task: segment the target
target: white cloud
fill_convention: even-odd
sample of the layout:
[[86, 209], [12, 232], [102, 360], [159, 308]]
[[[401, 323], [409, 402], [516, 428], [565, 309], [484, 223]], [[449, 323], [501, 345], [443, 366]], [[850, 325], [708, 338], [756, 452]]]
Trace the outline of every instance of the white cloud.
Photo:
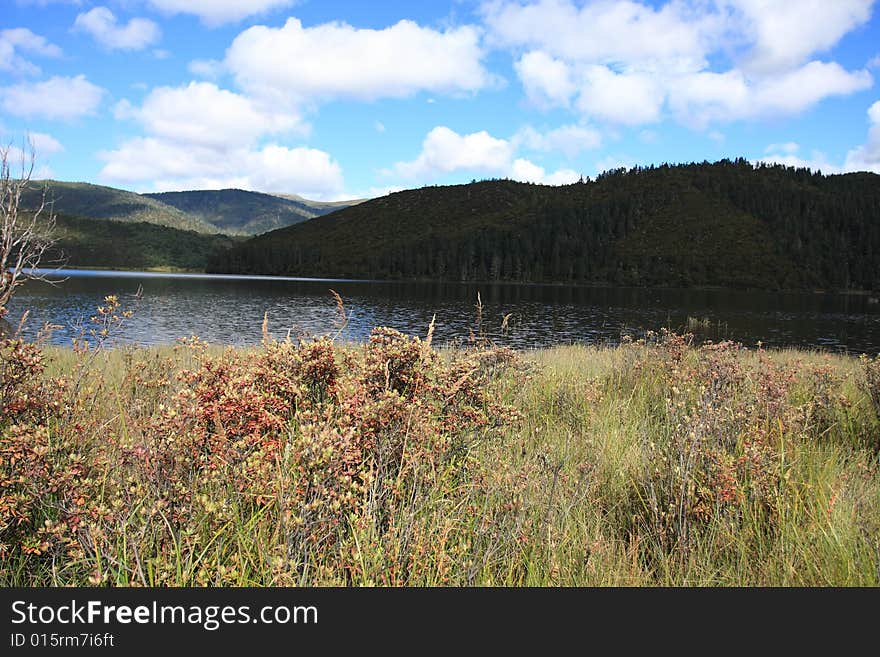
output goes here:
[[421, 154], [414, 160], [409, 162], [400, 162], [395, 165], [394, 171], [405, 178], [416, 179], [427, 179], [439, 173], [447, 173], [458, 170], [472, 170], [496, 173], [502, 173], [508, 170], [513, 152], [513, 147], [507, 140], [495, 138], [485, 131], [465, 135], [461, 135], [445, 126], [438, 126], [431, 130], [423, 141]]
[[438, 126], [430, 131], [423, 142], [420, 154], [412, 161], [396, 163], [392, 169], [382, 172], [388, 175], [397, 175], [406, 179], [428, 182], [440, 175], [458, 171], [488, 174], [524, 181], [546, 184], [561, 184], [576, 181], [580, 175], [567, 168], [549, 174], [541, 167], [523, 158], [513, 159], [519, 138], [508, 140], [494, 137], [485, 131], [462, 135], [444, 126]]
[[766, 0], [671, 0], [654, 7], [643, 1], [627, 0], [587, 0], [579, 6], [570, 0], [539, 0], [525, 3], [494, 0], [484, 3], [482, 11], [488, 27], [490, 42], [505, 46], [539, 49], [566, 60], [627, 66], [647, 66], [659, 70], [683, 72], [701, 70], [711, 54], [744, 51], [743, 59], [750, 70], [766, 73], [793, 68], [804, 63], [817, 53], [829, 50], [846, 34], [869, 20], [874, 0], [805, 0], [795, 3]]
[[808, 168], [815, 172], [820, 171], [825, 175], [841, 173], [844, 169], [838, 165], [835, 165], [829, 162], [825, 154], [819, 151], [813, 151], [810, 158], [804, 158], [792, 153], [772, 153], [755, 161], [755, 163], [777, 164], [797, 168]]
[[59, 57], [62, 53], [58, 46], [49, 42], [43, 37], [26, 28], [13, 28], [0, 31], [0, 71], [18, 72], [22, 74], [39, 74], [39, 68], [18, 53], [22, 51], [34, 55], [44, 57]]
[[876, 101], [868, 110], [869, 128], [868, 137], [866, 143], [849, 151], [846, 156], [845, 169], [852, 171], [860, 170], [880, 173], [880, 101]]
[[[45, 161], [47, 157], [64, 150], [63, 144], [47, 133], [32, 132], [25, 135], [21, 140], [6, 145], [6, 152], [7, 160], [13, 169], [13, 175], [25, 174], [33, 162], [34, 168], [30, 176], [34, 180], [45, 179], [54, 177], [54, 171]], [[0, 135], [4, 132], [0, 125]]]
[[211, 26], [215, 26], [225, 23], [239, 21], [247, 17], [291, 6], [296, 0], [153, 0], [149, 0], [150, 4], [161, 11], [171, 14], [185, 13], [197, 16], [205, 23]]
[[602, 140], [601, 133], [597, 130], [588, 126], [574, 125], [565, 125], [543, 133], [530, 126], [526, 126], [520, 129], [512, 139], [515, 145], [538, 151], [560, 152], [570, 159], [585, 151], [595, 149], [601, 146]]
[[481, 63], [483, 53], [477, 28], [465, 26], [441, 32], [404, 20], [382, 30], [358, 29], [344, 23], [329, 23], [306, 28], [296, 18], [290, 18], [282, 28], [254, 26], [238, 35], [227, 51], [225, 63], [240, 87], [256, 95], [286, 103], [335, 98], [370, 100], [386, 97], [407, 97], [421, 91], [436, 93], [457, 93], [477, 91], [492, 83], [493, 78]]
[[577, 102], [577, 106], [585, 115], [612, 122], [630, 125], [638, 125], [659, 121], [666, 93], [661, 84], [651, 75], [644, 73], [616, 73], [604, 65], [587, 66], [583, 72], [583, 82]]
[[771, 2], [767, 0], [668, 0], [653, 7], [643, 0], [588, 0], [577, 5], [571, 0], [490, 0], [481, 7], [488, 31], [487, 42], [511, 49], [516, 58], [514, 67], [528, 100], [539, 108], [566, 107], [583, 117], [616, 124], [641, 125], [663, 120], [670, 111], [681, 122], [702, 129], [711, 121], [730, 121], [796, 114], [829, 97], [849, 94], [869, 87], [873, 81], [867, 70], [848, 71], [834, 61], [809, 60], [816, 54], [831, 49], [846, 34], [869, 19], [872, 0], [806, 0], [802, 3]]
[[99, 6], [78, 15], [74, 23], [74, 29], [87, 33], [102, 45], [111, 50], [141, 50], [158, 41], [161, 35], [159, 27], [155, 22], [142, 18], [132, 18], [125, 24], [119, 24], [116, 17], [108, 7]]
[[800, 0], [796, 2], [768, 2], [764, 0], [728, 0], [735, 13], [733, 19], [741, 18], [744, 24], [740, 28], [744, 36], [752, 45], [745, 62], [748, 69], [764, 72], [772, 72], [789, 69], [800, 65], [809, 59], [813, 54], [829, 50], [848, 32], [869, 20], [874, 0]]
[[327, 153], [316, 149], [261, 142], [267, 137], [291, 133], [300, 134], [306, 129], [297, 115], [278, 111], [246, 96], [222, 89], [209, 82], [193, 82], [181, 87], [159, 87], [152, 90], [138, 108], [125, 99], [115, 105], [113, 114], [119, 119], [135, 120], [143, 126], [145, 135], [126, 140], [117, 148], [99, 153], [105, 164], [99, 175], [102, 180], [156, 190], [236, 187], [264, 191], [292, 192], [312, 198], [335, 199], [343, 196], [343, 180], [341, 168]]
[[869, 88], [874, 83], [871, 75], [866, 71], [848, 72], [838, 64], [813, 61], [796, 70], [781, 75], [769, 81], [763, 81], [756, 86], [755, 102], [768, 113], [790, 114], [799, 112], [815, 104], [828, 96], [843, 95]]
[[671, 64], [692, 68], [702, 63], [711, 37], [720, 29], [719, 16], [688, 11], [687, 2], [670, 2], [657, 9], [638, 2], [624, 1], [591, 1], [579, 7], [569, 0], [540, 0], [524, 5], [514, 2], [489, 1], [483, 5], [483, 15], [489, 29], [489, 40], [498, 45], [538, 49], [563, 59], [608, 64], [663, 61], [667, 67]]
[[28, 118], [37, 117], [51, 119], [70, 120], [90, 114], [94, 114], [105, 92], [103, 89], [89, 82], [83, 74], [75, 77], [62, 77], [56, 76], [42, 82], [26, 83], [0, 88], [0, 106], [11, 114]]
[[148, 94], [140, 108], [135, 108], [127, 101], [121, 101], [114, 109], [114, 116], [119, 119], [130, 118], [141, 122], [149, 135], [184, 144], [215, 146], [250, 144], [260, 136], [294, 132], [303, 132], [305, 128], [295, 114], [279, 112], [271, 108], [263, 106], [248, 97], [220, 88], [209, 82], [192, 82], [185, 86], [175, 87], [157, 87]]
[[47, 6], [53, 4], [67, 4], [77, 6], [82, 4], [83, 0], [16, 0], [17, 4], [28, 6], [32, 5], [41, 6]]
[[702, 125], [714, 120], [726, 121], [769, 116], [797, 114], [830, 96], [844, 95], [869, 88], [873, 82], [871, 75], [866, 71], [847, 72], [839, 64], [813, 61], [797, 69], [768, 78], [749, 79], [742, 71], [734, 70], [723, 73], [701, 72], [674, 80], [670, 86], [670, 106], [682, 120]]
[[44, 157], [56, 153], [64, 151], [63, 145], [53, 137], [45, 133], [33, 132], [29, 134], [30, 140], [34, 147], [35, 152], [38, 157]]
[[205, 146], [196, 146], [148, 137], [129, 140], [116, 149], [99, 153], [99, 157], [106, 162], [98, 177], [108, 182], [127, 184], [155, 191], [198, 189], [240, 188], [268, 192], [292, 192], [311, 198], [332, 200], [344, 197], [342, 169], [325, 151], [302, 147], [292, 148], [272, 143], [260, 148], [240, 147], [221, 149]]
[[514, 67], [524, 87], [529, 100], [538, 107], [568, 106], [577, 89], [572, 79], [572, 74], [570, 68], [564, 61], [554, 58], [542, 51], [531, 51], [526, 53], [515, 63]]
[[807, 168], [827, 174], [866, 171], [880, 174], [880, 101], [876, 101], [867, 111], [869, 126], [867, 139], [864, 144], [849, 150], [842, 165], [831, 162], [824, 153], [815, 150], [811, 152], [810, 157], [802, 157], [798, 154], [800, 150], [799, 144], [792, 142], [769, 145], [765, 150], [766, 156], [754, 161], [772, 164], [780, 164], [800, 168]]
[[219, 61], [211, 59], [197, 59], [190, 62], [188, 66], [189, 72], [196, 76], [211, 80], [215, 80], [223, 74], [225, 69], [223, 63]]
[[775, 143], [768, 145], [765, 149], [764, 153], [776, 153], [793, 154], [797, 152], [800, 148], [799, 144], [795, 142], [786, 142], [784, 143]]
[[607, 171], [622, 168], [628, 169], [634, 166], [635, 162], [629, 155], [608, 155], [595, 163], [595, 171], [597, 174]]
[[576, 182], [581, 178], [580, 174], [573, 170], [569, 169], [561, 169], [549, 174], [541, 166], [537, 165], [526, 159], [518, 158], [513, 163], [510, 171], [509, 178], [522, 182], [529, 182], [548, 185], [559, 185], [570, 184]]

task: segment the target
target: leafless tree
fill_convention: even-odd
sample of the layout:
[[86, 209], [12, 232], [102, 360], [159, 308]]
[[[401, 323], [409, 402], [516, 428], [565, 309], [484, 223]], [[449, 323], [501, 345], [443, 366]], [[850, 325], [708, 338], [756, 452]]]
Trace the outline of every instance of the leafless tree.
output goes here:
[[[56, 218], [51, 204], [47, 199], [47, 186], [43, 186], [40, 193], [34, 197], [33, 207], [25, 207], [24, 191], [36, 185], [31, 179], [34, 171], [36, 156], [33, 143], [29, 141], [21, 149], [10, 145], [0, 147], [0, 319], [7, 313], [6, 307], [16, 290], [24, 281], [26, 275], [25, 270], [37, 269], [44, 261], [54, 243], [53, 236]], [[28, 272], [28, 278], [46, 279], [46, 277]]]

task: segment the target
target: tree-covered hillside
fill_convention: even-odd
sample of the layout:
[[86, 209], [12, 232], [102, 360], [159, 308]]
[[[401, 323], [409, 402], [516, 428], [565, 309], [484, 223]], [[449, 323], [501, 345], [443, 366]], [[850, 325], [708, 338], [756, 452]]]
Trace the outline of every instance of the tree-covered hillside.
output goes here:
[[225, 235], [210, 235], [166, 227], [144, 222], [123, 222], [58, 215], [56, 224], [55, 235], [57, 241], [47, 261], [61, 260], [66, 266], [86, 268], [93, 267], [120, 269], [162, 269], [204, 271], [209, 257], [234, 245], [237, 240]]
[[699, 285], [766, 288], [880, 289], [880, 176], [864, 173], [828, 176], [783, 166], [754, 166], [742, 159], [717, 162], [615, 170], [583, 182], [556, 187], [492, 180], [465, 185], [428, 187], [396, 193], [254, 238], [211, 259], [208, 271], [315, 276], [604, 283], [635, 285]]

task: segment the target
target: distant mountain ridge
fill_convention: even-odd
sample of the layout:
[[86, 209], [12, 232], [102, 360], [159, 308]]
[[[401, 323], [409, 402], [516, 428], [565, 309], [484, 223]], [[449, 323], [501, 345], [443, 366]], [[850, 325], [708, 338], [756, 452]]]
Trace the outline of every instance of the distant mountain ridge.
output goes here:
[[183, 230], [190, 230], [203, 233], [216, 233], [221, 231], [211, 224], [193, 216], [188, 215], [178, 209], [144, 195], [120, 189], [80, 182], [67, 182], [51, 180], [32, 181], [26, 192], [21, 207], [30, 208], [37, 204], [45, 186], [47, 190], [46, 200], [52, 203], [55, 212], [69, 216], [127, 222], [143, 222]]
[[46, 180], [32, 182], [23, 200], [23, 207], [32, 207], [38, 202], [44, 185], [48, 186], [47, 200], [53, 202], [54, 212], [68, 216], [127, 222], [143, 222], [176, 229], [207, 234], [252, 235], [292, 225], [361, 202], [360, 200], [333, 202], [314, 201], [291, 194], [268, 194], [238, 189], [204, 190], [140, 194], [121, 189], [87, 183]]
[[210, 224], [227, 234], [239, 234], [254, 235], [285, 227], [353, 205], [361, 201], [323, 202], [313, 201], [294, 195], [270, 194], [237, 189], [223, 189], [152, 193], [142, 195], [173, 207], [195, 218]]

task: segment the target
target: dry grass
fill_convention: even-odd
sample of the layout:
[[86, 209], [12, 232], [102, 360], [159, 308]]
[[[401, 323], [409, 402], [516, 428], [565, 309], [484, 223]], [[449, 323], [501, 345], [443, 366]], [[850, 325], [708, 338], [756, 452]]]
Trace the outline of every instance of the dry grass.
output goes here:
[[0, 360], [0, 457], [0, 581], [5, 585], [113, 584], [118, 585], [880, 585], [880, 421], [875, 401], [877, 361], [791, 350], [754, 352], [729, 343], [698, 347], [680, 336], [662, 335], [612, 348], [571, 346], [519, 354], [484, 347], [437, 351], [429, 343], [380, 328], [367, 345], [342, 347], [326, 340], [274, 343], [247, 350], [220, 349], [191, 339], [171, 347], [149, 349], [41, 348], [5, 341]]

